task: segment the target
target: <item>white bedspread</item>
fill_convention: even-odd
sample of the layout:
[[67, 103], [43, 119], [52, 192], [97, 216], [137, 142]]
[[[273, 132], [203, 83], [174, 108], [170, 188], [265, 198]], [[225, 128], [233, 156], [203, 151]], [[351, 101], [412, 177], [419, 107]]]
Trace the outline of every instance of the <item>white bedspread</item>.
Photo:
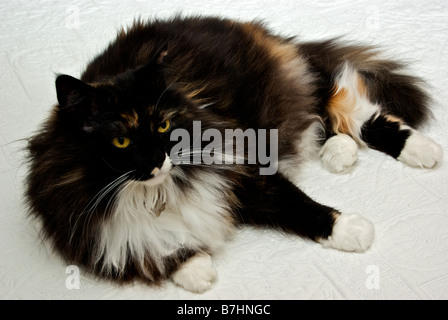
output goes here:
[[375, 223], [376, 238], [371, 250], [361, 254], [335, 251], [293, 236], [286, 236], [275, 232], [250, 229], [241, 230], [213, 260], [219, 276], [214, 288], [201, 295], [186, 292], [169, 281], [160, 289], [138, 284], [121, 287], [80, 274], [79, 289], [70, 289], [72, 273], [66, 273], [67, 265], [37, 241], [36, 229], [26, 220], [22, 192], [26, 167], [23, 163], [24, 138], [28, 137], [47, 116], [50, 108], [56, 101], [54, 86], [55, 73], [64, 73], [79, 76], [86, 63], [112, 40], [120, 27], [131, 23], [134, 18], [168, 17], [174, 14], [215, 14], [243, 20], [262, 19], [274, 30], [287, 35], [298, 35], [305, 40], [322, 39], [344, 35], [345, 39], [380, 45], [392, 57], [411, 62], [410, 71], [425, 78], [433, 100], [434, 120], [422, 131], [448, 150], [448, 113], [445, 108], [448, 94], [448, 1], [351, 1], [253, 0], [247, 1], [215, 0], [125, 1], [120, 0], [36, 1], [21, 0], [0, 2], [0, 183], [0, 298], [5, 299], [448, 299], [448, 164], [446, 159], [436, 170], [414, 169], [372, 150], [361, 150], [357, 164], [350, 173], [338, 175], [326, 172], [319, 162], [311, 163], [302, 180], [303, 189], [316, 200], [339, 209], [344, 213], [358, 213]]

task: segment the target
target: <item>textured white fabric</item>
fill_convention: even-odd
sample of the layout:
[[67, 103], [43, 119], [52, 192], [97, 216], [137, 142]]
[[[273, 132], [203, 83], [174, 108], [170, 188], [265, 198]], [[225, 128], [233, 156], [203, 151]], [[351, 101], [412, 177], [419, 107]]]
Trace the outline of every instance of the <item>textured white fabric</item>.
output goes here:
[[357, 213], [374, 222], [376, 238], [370, 250], [363, 254], [335, 251], [293, 236], [248, 228], [240, 231], [213, 260], [218, 276], [212, 289], [200, 295], [188, 292], [168, 281], [163, 288], [153, 288], [138, 284], [120, 287], [93, 278], [81, 272], [75, 282], [76, 268], [69, 267], [38, 241], [32, 224], [26, 219], [22, 193], [26, 167], [23, 163], [24, 138], [30, 135], [48, 115], [49, 108], [56, 102], [54, 83], [55, 73], [67, 73], [78, 77], [88, 61], [112, 40], [120, 26], [130, 24], [135, 17], [169, 17], [176, 13], [191, 14], [215, 14], [238, 19], [263, 19], [274, 30], [286, 35], [298, 35], [305, 40], [322, 39], [344, 35], [345, 39], [380, 45], [392, 57], [411, 62], [410, 70], [423, 77], [433, 98], [434, 121], [422, 131], [448, 150], [448, 113], [445, 106], [448, 95], [448, 1], [352, 1], [252, 0], [248, 1], [212, 0], [128, 1], [115, 0], [53, 1], [20, 1], [0, 2], [0, 151], [0, 299], [304, 299], [448, 299], [448, 165], [446, 159], [434, 170], [411, 168], [387, 156], [371, 150], [361, 149], [355, 167], [346, 174], [332, 174], [323, 169], [320, 162], [311, 162], [304, 171], [301, 183], [304, 190], [316, 200], [335, 207], [345, 213]]

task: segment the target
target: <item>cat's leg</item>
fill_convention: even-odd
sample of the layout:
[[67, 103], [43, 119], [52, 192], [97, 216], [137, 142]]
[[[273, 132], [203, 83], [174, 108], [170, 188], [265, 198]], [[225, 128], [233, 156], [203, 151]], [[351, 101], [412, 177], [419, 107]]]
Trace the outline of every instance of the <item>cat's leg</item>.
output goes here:
[[364, 124], [362, 131], [362, 139], [366, 142], [368, 146], [383, 152], [393, 157], [402, 162], [414, 167], [431, 168], [435, 166], [442, 160], [443, 154], [442, 147], [431, 139], [424, 136], [422, 134], [408, 126], [400, 119], [393, 116], [380, 114], [382, 115], [374, 117]]
[[198, 253], [180, 265], [178, 269], [173, 273], [171, 277], [174, 283], [182, 287], [186, 290], [197, 293], [201, 293], [211, 288], [216, 278], [216, 272], [212, 264], [211, 256], [209, 254], [201, 252], [203, 253]]
[[343, 173], [348, 171], [353, 165], [357, 161], [357, 156], [358, 146], [355, 140], [349, 136], [345, 134], [337, 134], [328, 139], [323, 146], [320, 152], [320, 154], [322, 161], [324, 167], [331, 172], [336, 173]]
[[323, 146], [321, 145], [324, 135], [325, 129], [320, 121], [314, 121], [307, 129], [302, 132], [300, 139], [296, 146], [296, 154], [285, 156], [279, 162], [279, 171], [284, 175], [288, 177], [290, 181], [295, 182], [300, 178], [301, 162], [313, 159], [317, 156], [321, 156], [324, 167], [333, 172], [338, 173], [347, 171], [356, 162], [357, 158], [358, 145], [351, 137], [345, 134], [338, 134], [333, 136], [326, 141]]
[[[327, 109], [330, 126], [329, 131], [336, 134], [325, 143], [320, 153], [325, 167], [334, 172], [344, 172], [355, 162], [357, 149], [355, 143], [361, 146], [365, 145], [383, 152], [411, 166], [433, 168], [442, 158], [442, 150], [439, 145], [410, 127], [398, 117], [388, 114], [384, 107], [371, 101], [369, 90], [359, 72], [348, 63], [344, 63], [335, 77], [335, 86], [329, 99]], [[399, 99], [399, 94], [394, 98]]]
[[380, 106], [371, 102], [368, 98], [366, 93], [366, 89], [358, 72], [349, 63], [344, 63], [340, 67], [334, 78], [334, 86], [329, 96], [324, 117], [326, 120], [326, 131], [333, 134], [322, 147], [320, 153], [322, 160], [323, 166], [331, 172], [338, 173], [342, 173], [348, 171], [357, 160], [357, 155], [358, 147], [365, 144], [360, 137], [363, 124], [380, 111]]
[[238, 215], [242, 223], [259, 226], [275, 228], [296, 234], [320, 243], [324, 246], [346, 251], [363, 252], [371, 246], [374, 236], [374, 229], [371, 222], [357, 214], [345, 215], [333, 208], [320, 204], [313, 200], [281, 174], [276, 174], [271, 176], [259, 176], [256, 182], [251, 182], [251, 187], [243, 191], [240, 198], [243, 206]]

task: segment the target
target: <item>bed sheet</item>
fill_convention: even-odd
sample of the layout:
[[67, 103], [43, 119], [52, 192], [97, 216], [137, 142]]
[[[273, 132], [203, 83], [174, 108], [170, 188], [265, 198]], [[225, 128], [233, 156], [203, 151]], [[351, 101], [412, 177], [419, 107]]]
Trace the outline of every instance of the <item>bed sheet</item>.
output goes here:
[[23, 179], [26, 172], [23, 148], [27, 138], [48, 115], [49, 108], [56, 102], [54, 87], [55, 73], [66, 73], [78, 77], [86, 63], [112, 40], [120, 26], [128, 25], [136, 18], [163, 18], [178, 14], [218, 15], [243, 20], [262, 19], [273, 31], [307, 40], [327, 39], [338, 36], [368, 44], [379, 44], [389, 56], [410, 62], [409, 71], [424, 78], [432, 98], [433, 121], [421, 131], [448, 149], [448, 114], [446, 107], [448, 80], [448, 1], [350, 1], [255, 0], [243, 1], [219, 0], [123, 1], [119, 0], [33, 1], [0, 1], [0, 98], [0, 299], [311, 299], [448, 299], [448, 167], [446, 159], [434, 170], [410, 168], [378, 152], [362, 148], [355, 166], [348, 174], [332, 174], [324, 170], [319, 161], [309, 162], [300, 183], [303, 189], [316, 200], [340, 209], [344, 213], [358, 213], [372, 221], [376, 229], [376, 237], [371, 249], [362, 254], [339, 252], [296, 237], [265, 230], [241, 229], [213, 259], [219, 277], [213, 288], [203, 294], [188, 293], [168, 280], [160, 289], [137, 284], [120, 287], [93, 278], [80, 272], [78, 289], [71, 280], [73, 270], [38, 241], [35, 227], [26, 218], [23, 196]]

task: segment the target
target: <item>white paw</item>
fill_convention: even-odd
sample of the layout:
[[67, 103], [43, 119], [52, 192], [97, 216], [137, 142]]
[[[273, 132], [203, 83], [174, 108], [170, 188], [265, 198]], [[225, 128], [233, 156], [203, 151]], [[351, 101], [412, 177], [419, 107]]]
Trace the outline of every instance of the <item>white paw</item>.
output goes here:
[[343, 134], [338, 134], [328, 139], [322, 148], [320, 154], [322, 158], [323, 164], [324, 167], [331, 172], [336, 173], [342, 173], [348, 171], [357, 160], [357, 153], [358, 147], [356, 143], [352, 138], [347, 135]]
[[212, 263], [210, 255], [204, 253], [200, 253], [193, 257], [188, 260], [172, 275], [172, 279], [174, 283], [184, 288], [185, 290], [197, 293], [202, 293], [211, 288], [213, 283], [216, 278], [216, 272], [212, 265]]
[[435, 167], [442, 159], [443, 155], [443, 151], [440, 145], [439, 145], [429, 138], [422, 135], [416, 131], [413, 131], [409, 138], [407, 139], [404, 147], [397, 159], [409, 165], [414, 167], [431, 168]]
[[333, 227], [331, 236], [326, 239], [318, 241], [325, 247], [329, 247], [344, 251], [355, 252], [365, 252], [371, 245], [374, 238], [374, 228], [372, 223], [368, 220], [359, 215], [355, 214], [345, 215], [343, 214], [338, 216]]

